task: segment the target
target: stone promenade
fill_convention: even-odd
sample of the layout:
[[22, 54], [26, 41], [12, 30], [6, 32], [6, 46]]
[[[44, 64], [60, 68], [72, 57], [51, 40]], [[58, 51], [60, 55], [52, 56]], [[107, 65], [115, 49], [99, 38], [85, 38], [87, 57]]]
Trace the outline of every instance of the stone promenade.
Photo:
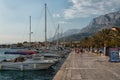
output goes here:
[[86, 52], [81, 54], [76, 54], [75, 52], [71, 52], [66, 60], [57, 73], [53, 79], [54, 80], [120, 80], [120, 63], [115, 63], [107, 61], [110, 59], [107, 57], [95, 55], [91, 53]]

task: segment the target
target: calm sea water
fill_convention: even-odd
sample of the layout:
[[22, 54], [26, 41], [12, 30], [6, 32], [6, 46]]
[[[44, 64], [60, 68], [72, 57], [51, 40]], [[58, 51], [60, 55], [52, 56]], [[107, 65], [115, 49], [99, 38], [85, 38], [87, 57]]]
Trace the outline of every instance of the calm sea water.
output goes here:
[[[65, 59], [64, 57], [61, 61], [47, 70], [32, 71], [0, 71], [0, 80], [52, 80], [54, 76], [60, 67], [63, 63]], [[16, 51], [16, 49], [0, 49], [0, 60], [4, 60], [3, 59], [16, 57], [17, 56], [9, 55], [9, 56], [4, 54], [5, 51]]]

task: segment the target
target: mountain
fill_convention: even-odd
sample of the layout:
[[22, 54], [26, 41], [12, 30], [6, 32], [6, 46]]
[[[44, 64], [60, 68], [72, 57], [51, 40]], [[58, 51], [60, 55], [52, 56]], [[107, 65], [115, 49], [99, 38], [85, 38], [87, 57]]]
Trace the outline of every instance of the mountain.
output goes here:
[[70, 29], [65, 32], [63, 33], [58, 33], [53, 37], [49, 39], [49, 41], [56, 40], [59, 38], [66, 37], [70, 36], [74, 34], [78, 34], [80, 31], [80, 29]]
[[102, 29], [114, 27], [120, 27], [120, 11], [116, 12], [115, 12], [104, 15], [98, 16], [100, 17], [93, 18], [93, 20], [88, 24], [89, 25], [79, 31], [79, 32], [76, 33], [78, 34], [74, 34], [66, 37], [65, 40], [79, 40], [85, 37], [88, 37], [93, 35], [99, 31], [103, 30]]
[[106, 28], [110, 28], [114, 26], [120, 26], [120, 11], [112, 13], [111, 13], [104, 15], [102, 15], [93, 19], [89, 24], [88, 26], [82, 29], [81, 29], [80, 33], [85, 33], [88, 32], [86, 33], [91, 32], [89, 33], [93, 32], [94, 33]]
[[64, 40], [68, 41], [79, 40], [83, 38], [88, 37], [93, 35], [99, 31], [103, 30], [102, 29], [114, 27], [120, 27], [120, 11], [116, 11], [118, 12], [113, 12], [108, 14], [102, 15], [95, 18], [93, 18], [93, 20], [85, 27], [81, 29], [72, 29], [68, 30], [62, 34], [60, 33], [59, 33], [55, 36], [54, 37], [49, 39], [49, 41], [56, 40], [59, 38], [60, 39], [64, 38]]
[[67, 30], [67, 31], [63, 33], [63, 37], [65, 37], [75, 34], [79, 33], [80, 29], [71, 29]]

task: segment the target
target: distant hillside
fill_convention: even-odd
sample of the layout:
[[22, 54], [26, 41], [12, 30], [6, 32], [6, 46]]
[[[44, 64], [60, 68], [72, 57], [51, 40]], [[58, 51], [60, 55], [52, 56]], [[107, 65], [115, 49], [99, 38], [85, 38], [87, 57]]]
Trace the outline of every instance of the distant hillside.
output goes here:
[[49, 41], [56, 40], [59, 38], [66, 37], [70, 36], [74, 34], [78, 34], [80, 31], [80, 29], [70, 29], [68, 30], [62, 34], [63, 33], [59, 33], [57, 34], [53, 37], [49, 39]]
[[93, 19], [89, 24], [89, 25], [79, 31], [79, 33], [72, 35], [69, 36], [64, 39], [68, 40], [79, 40], [85, 37], [87, 37], [93, 35], [99, 31], [101, 31], [103, 29], [107, 28], [116, 27], [114, 26], [120, 27], [120, 11], [116, 12], [115, 12], [104, 15], [102, 15]]
[[63, 33], [63, 37], [69, 36], [75, 34], [79, 33], [80, 29], [71, 29], [67, 30], [67, 31]]

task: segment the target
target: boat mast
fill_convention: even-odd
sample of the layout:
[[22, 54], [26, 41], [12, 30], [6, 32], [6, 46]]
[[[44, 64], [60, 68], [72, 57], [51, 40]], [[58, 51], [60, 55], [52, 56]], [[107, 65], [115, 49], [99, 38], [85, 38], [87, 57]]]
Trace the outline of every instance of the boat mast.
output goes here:
[[47, 15], [46, 11], [47, 7], [47, 4], [45, 2], [45, 47], [47, 47]]
[[30, 17], [30, 27], [29, 32], [30, 30], [29, 35], [29, 49], [31, 46], [31, 15]]
[[57, 47], [59, 47], [59, 23], [58, 25], [58, 32], [57, 43]]

